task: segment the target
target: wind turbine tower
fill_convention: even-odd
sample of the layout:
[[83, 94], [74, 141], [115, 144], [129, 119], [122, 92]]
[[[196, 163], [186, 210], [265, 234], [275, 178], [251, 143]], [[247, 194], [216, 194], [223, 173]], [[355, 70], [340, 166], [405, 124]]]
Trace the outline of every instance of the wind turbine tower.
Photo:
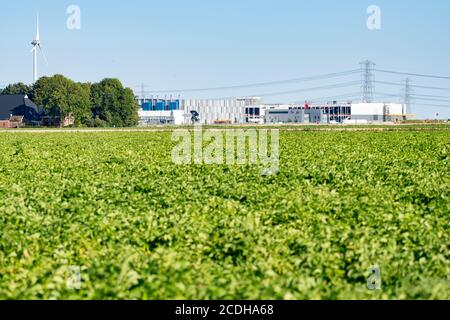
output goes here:
[[41, 44], [39, 32], [39, 12], [37, 15], [37, 30], [36, 35], [34, 39], [31, 44], [33, 45], [32, 54], [33, 52], [33, 84], [34, 82], [35, 84], [38, 79], [37, 60], [37, 49], [39, 48], [44, 59], [46, 63], [47, 64], [48, 64], [47, 60], [41, 46]]

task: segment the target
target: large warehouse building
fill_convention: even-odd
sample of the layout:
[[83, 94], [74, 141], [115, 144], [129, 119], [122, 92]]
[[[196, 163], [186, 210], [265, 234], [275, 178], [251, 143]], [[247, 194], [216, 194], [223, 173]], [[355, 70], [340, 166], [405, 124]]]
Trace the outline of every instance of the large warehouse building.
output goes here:
[[402, 121], [412, 117], [412, 115], [408, 115], [406, 105], [393, 103], [357, 103], [347, 102], [343, 103], [333, 102], [325, 104], [306, 104], [302, 105], [286, 104], [263, 104], [260, 98], [241, 98], [221, 100], [179, 99], [155, 99], [141, 100], [140, 121], [141, 126], [162, 124], [185, 125], [195, 122], [206, 125], [221, 124], [287, 124], [291, 123], [306, 124], [357, 124], [395, 122]]
[[245, 115], [245, 110], [246, 106], [255, 103], [255, 100], [243, 98], [214, 100], [190, 99], [148, 99], [140, 101], [141, 109], [139, 113], [141, 125], [168, 124], [172, 124], [179, 125], [192, 123], [192, 115], [198, 113], [197, 122], [205, 125], [218, 124], [243, 124], [247, 123]]
[[377, 123], [396, 122], [405, 120], [413, 116], [406, 113], [406, 105], [402, 104], [388, 103], [335, 103], [329, 103], [331, 104], [297, 106], [293, 105], [266, 109], [263, 105], [261, 108], [264, 119], [264, 123], [311, 123], [334, 124], [356, 124]]
[[387, 103], [357, 103], [355, 104], [351, 104], [351, 120], [356, 122], [361, 121], [366, 121], [370, 123], [377, 122], [395, 122], [405, 120], [413, 115], [407, 115], [407, 108], [405, 104]]

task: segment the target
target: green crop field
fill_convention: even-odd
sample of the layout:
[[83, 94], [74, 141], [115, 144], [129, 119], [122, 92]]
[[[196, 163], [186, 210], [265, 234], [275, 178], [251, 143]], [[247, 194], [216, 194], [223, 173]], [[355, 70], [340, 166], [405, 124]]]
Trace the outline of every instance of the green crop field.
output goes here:
[[[450, 131], [421, 129], [395, 132], [309, 132], [281, 131], [280, 136], [280, 169], [277, 175], [264, 176], [257, 165], [176, 165], [171, 161], [172, 143], [170, 132], [55, 132], [35, 133], [1, 132], [0, 140], [0, 299], [380, 299], [450, 299]], [[382, 283], [381, 290], [368, 290], [369, 267], [379, 265]], [[74, 267], [80, 269], [81, 285], [76, 289], [67, 284]]]

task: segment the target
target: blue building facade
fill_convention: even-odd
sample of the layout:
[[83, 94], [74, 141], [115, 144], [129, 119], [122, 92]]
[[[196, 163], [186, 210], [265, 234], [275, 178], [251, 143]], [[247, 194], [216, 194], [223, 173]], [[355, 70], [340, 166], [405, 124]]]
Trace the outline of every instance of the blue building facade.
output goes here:
[[181, 100], [177, 99], [176, 100], [164, 99], [152, 99], [148, 100], [145, 100], [141, 102], [141, 107], [143, 111], [171, 111], [180, 110], [181, 104]]

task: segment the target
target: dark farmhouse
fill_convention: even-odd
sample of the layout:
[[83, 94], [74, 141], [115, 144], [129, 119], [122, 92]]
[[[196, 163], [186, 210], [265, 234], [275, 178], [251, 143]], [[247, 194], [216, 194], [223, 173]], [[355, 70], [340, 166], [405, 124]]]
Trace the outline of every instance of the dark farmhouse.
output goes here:
[[38, 107], [29, 99], [27, 95], [0, 95], [0, 127], [7, 128], [12, 128], [21, 126], [26, 125], [39, 125], [40, 115], [40, 111]]

